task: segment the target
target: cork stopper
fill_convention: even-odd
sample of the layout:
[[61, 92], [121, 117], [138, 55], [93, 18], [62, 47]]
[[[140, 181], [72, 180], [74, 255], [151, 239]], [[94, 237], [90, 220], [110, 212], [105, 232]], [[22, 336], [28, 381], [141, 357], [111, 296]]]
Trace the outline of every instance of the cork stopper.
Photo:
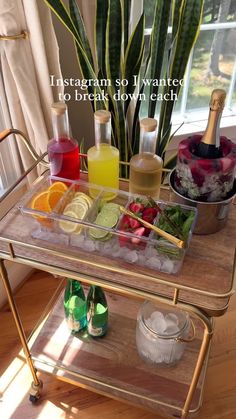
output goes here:
[[210, 102], [210, 109], [214, 111], [223, 111], [225, 103], [226, 95], [226, 91], [222, 89], [214, 89], [212, 92]]
[[140, 120], [140, 127], [146, 132], [152, 132], [156, 130], [157, 126], [157, 120], [153, 118], [142, 118], [144, 119]]
[[111, 113], [109, 111], [103, 110], [99, 110], [95, 112], [94, 115], [96, 122], [97, 122], [101, 124], [105, 124], [109, 122], [111, 117]]
[[52, 112], [53, 112], [58, 115], [61, 115], [65, 113], [67, 109], [67, 105], [63, 102], [54, 102], [51, 106]]

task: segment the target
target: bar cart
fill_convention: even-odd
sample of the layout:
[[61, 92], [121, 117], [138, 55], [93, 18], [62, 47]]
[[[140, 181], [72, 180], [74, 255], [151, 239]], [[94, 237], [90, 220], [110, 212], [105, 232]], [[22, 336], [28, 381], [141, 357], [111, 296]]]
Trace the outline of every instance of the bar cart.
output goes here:
[[[228, 307], [230, 298], [234, 291], [236, 278], [235, 258], [236, 216], [235, 206], [232, 205], [227, 225], [222, 231], [213, 235], [203, 236], [194, 236], [179, 276], [154, 271], [151, 269], [111, 259], [103, 255], [90, 255], [84, 250], [72, 247], [68, 248], [63, 243], [43, 241], [31, 235], [32, 225], [35, 220], [24, 217], [16, 204], [0, 221], [0, 267], [1, 275], [24, 351], [33, 379], [29, 398], [33, 403], [39, 399], [42, 388], [42, 384], [37, 375], [37, 370], [54, 375], [59, 379], [158, 413], [170, 417], [186, 417], [197, 412], [201, 407], [204, 381], [213, 329], [213, 318], [224, 314]], [[62, 295], [58, 292], [47, 312], [36, 329], [27, 341], [14, 299], [5, 264], [6, 260], [17, 262], [60, 276], [76, 279], [83, 283], [101, 285], [107, 292], [111, 318], [111, 328], [107, 336], [101, 340], [86, 339], [81, 341], [70, 335], [63, 325]], [[190, 314], [195, 324], [196, 332], [195, 339], [189, 344], [183, 358], [174, 368], [155, 368], [146, 364], [139, 358], [135, 345], [135, 327], [137, 314], [141, 300], [149, 300], [184, 310]], [[44, 160], [45, 154], [39, 157], [31, 147], [25, 138], [21, 136], [35, 160], [34, 165], [24, 173], [21, 177], [2, 197], [0, 203], [23, 182], [31, 171], [39, 165], [48, 166]], [[16, 130], [7, 130], [0, 135], [0, 143], [12, 133], [23, 134]], [[161, 198], [168, 201], [169, 188], [162, 188]], [[121, 181], [120, 188], [127, 189], [127, 183]]]

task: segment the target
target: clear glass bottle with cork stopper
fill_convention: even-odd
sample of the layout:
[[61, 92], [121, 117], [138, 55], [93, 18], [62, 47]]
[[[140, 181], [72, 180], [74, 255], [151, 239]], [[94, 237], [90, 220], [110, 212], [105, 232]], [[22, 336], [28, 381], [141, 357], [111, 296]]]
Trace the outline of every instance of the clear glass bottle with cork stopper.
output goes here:
[[[87, 152], [88, 164], [88, 176], [89, 182], [102, 186], [117, 189], [119, 188], [119, 150], [115, 147], [111, 145], [111, 115], [109, 111], [103, 110], [99, 110], [94, 113], [95, 135], [95, 146], [91, 147]], [[104, 194], [104, 200], [112, 200], [117, 194], [113, 192], [108, 192]], [[94, 198], [97, 194], [97, 190], [91, 189], [90, 193]]]
[[79, 148], [78, 144], [76, 140], [70, 137], [69, 130], [69, 126], [67, 105], [63, 102], [54, 102], [51, 107], [52, 120], [53, 132], [53, 138], [49, 141], [48, 146], [48, 154], [50, 165], [50, 169], [51, 175], [67, 179], [76, 180], [80, 178], [80, 161]]
[[159, 198], [163, 162], [161, 158], [155, 154], [157, 135], [157, 121], [152, 118], [145, 118], [140, 121], [140, 135], [139, 154], [133, 156], [130, 161], [129, 191], [132, 193], [150, 196], [155, 199]]

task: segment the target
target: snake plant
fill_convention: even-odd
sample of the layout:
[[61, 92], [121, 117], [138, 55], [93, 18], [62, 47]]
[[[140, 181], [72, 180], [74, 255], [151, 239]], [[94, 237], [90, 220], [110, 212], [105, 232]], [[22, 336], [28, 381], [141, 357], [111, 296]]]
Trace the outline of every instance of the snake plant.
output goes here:
[[[76, 0], [69, 0], [69, 8], [66, 7], [62, 0], [44, 0], [61, 21], [71, 34], [74, 40], [78, 61], [82, 75], [86, 79], [100, 80], [105, 79], [110, 80], [110, 85], [101, 88], [105, 91], [107, 99], [102, 99], [102, 91], [100, 86], [88, 86], [88, 93], [99, 94], [99, 100], [90, 101], [93, 109], [107, 109], [111, 111], [112, 117], [113, 143], [119, 148], [121, 160], [127, 162], [138, 149], [138, 133], [141, 96], [135, 101], [130, 99], [134, 93], [144, 93], [144, 86], [141, 80], [139, 84], [139, 90], [134, 84], [134, 77], [148, 77], [152, 79], [183, 79], [189, 56], [198, 35], [202, 16], [203, 0], [156, 0], [153, 23], [149, 45], [145, 48], [144, 38], [145, 14], [141, 15], [133, 31], [129, 34], [129, 28], [131, 8], [131, 0], [96, 0], [95, 39], [96, 53], [93, 58], [82, 16]], [[171, 138], [171, 117], [174, 107], [174, 100], [167, 101], [163, 100], [160, 108], [158, 137], [156, 153], [164, 158], [167, 147]], [[157, 102], [149, 99], [153, 93], [158, 94], [160, 87], [151, 85], [148, 88], [147, 97], [149, 102], [147, 116], [155, 117]], [[166, 86], [162, 94], [169, 93], [171, 88], [178, 97], [180, 86]], [[168, 28], [171, 16], [171, 45], [168, 48]], [[165, 165], [170, 168], [175, 163], [172, 157]], [[119, 92], [127, 95], [127, 100], [118, 99]], [[127, 85], [119, 86], [118, 80], [128, 80]], [[128, 176], [127, 167], [124, 167], [123, 176]]]

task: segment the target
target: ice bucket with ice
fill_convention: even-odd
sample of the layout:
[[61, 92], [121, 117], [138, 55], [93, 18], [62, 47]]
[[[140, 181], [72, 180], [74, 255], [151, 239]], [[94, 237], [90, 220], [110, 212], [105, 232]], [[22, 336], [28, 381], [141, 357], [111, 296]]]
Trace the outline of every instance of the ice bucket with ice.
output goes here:
[[195, 337], [188, 338], [190, 327], [190, 319], [188, 313], [178, 310], [174, 310], [162, 305], [157, 306], [146, 300], [139, 310], [137, 319], [136, 334], [136, 343], [138, 352], [141, 358], [145, 361], [152, 364], [169, 366], [174, 365], [182, 358], [187, 342], [191, 341]]

